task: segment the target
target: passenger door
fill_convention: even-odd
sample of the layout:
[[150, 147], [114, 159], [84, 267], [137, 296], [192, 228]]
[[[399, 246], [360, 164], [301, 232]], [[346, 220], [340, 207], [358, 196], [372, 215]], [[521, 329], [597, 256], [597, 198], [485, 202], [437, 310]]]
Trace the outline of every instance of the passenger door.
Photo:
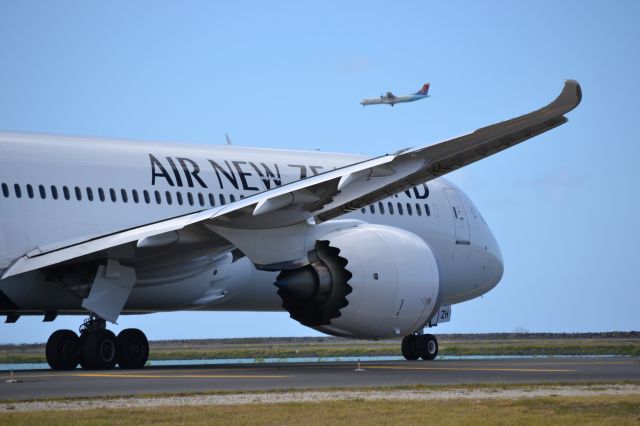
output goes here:
[[451, 188], [445, 188], [445, 193], [452, 209], [455, 232], [456, 244], [469, 245], [470, 243], [470, 232], [469, 225], [463, 203], [455, 190]]

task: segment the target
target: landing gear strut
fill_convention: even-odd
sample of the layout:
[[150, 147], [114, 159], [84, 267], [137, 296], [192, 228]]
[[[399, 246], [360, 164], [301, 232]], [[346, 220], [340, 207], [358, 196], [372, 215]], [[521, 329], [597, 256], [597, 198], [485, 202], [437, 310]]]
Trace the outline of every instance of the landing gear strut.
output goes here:
[[48, 340], [46, 347], [46, 354], [47, 362], [53, 370], [72, 370], [79, 364], [86, 369], [104, 370], [113, 368], [117, 364], [122, 368], [142, 368], [148, 360], [149, 350], [148, 340], [142, 331], [135, 329], [125, 329], [116, 337], [114, 333], [106, 329], [105, 321], [95, 316], [90, 316], [80, 328], [80, 336], [70, 330], [59, 330], [53, 333]]
[[421, 357], [424, 360], [432, 360], [436, 358], [438, 351], [438, 343], [436, 337], [430, 334], [425, 334], [421, 335], [415, 334], [404, 336], [401, 347], [404, 358], [408, 360], [416, 360]]

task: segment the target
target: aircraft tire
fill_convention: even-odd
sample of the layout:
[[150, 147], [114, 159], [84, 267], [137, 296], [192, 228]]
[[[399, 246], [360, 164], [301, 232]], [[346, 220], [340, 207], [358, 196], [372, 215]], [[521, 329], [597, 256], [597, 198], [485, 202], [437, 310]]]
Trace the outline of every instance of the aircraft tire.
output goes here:
[[84, 343], [86, 339], [87, 334], [85, 333], [80, 335], [79, 339], [78, 348], [78, 355], [79, 363], [80, 367], [84, 369], [88, 369], [90, 368], [85, 360], [83, 352]]
[[418, 336], [418, 342], [417, 344], [420, 357], [424, 360], [431, 360], [435, 359], [438, 353], [438, 343], [436, 337], [430, 334], [426, 334], [424, 335]]
[[76, 333], [70, 330], [57, 330], [48, 339], [45, 352], [47, 361], [52, 370], [71, 370], [77, 367], [79, 360], [78, 354], [79, 346], [79, 339]]
[[117, 361], [117, 350], [116, 337], [113, 332], [105, 329], [96, 329], [86, 333], [81, 338], [80, 362], [83, 368], [88, 369], [101, 370], [105, 370], [113, 368]]
[[148, 359], [149, 353], [149, 346], [148, 341], [145, 335], [141, 330], [130, 328], [121, 331], [116, 339], [118, 358], [117, 362], [121, 369], [136, 369], [144, 367]]
[[412, 334], [404, 337], [402, 341], [401, 348], [403, 356], [406, 360], [416, 360], [420, 357], [417, 349], [417, 342], [418, 336]]

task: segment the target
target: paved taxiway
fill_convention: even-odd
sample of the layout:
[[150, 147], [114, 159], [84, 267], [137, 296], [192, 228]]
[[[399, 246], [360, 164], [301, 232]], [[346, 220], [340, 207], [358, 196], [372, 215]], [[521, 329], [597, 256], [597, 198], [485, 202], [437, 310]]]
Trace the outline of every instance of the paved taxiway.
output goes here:
[[424, 384], [504, 383], [587, 382], [640, 381], [640, 358], [523, 358], [517, 359], [483, 360], [446, 360], [406, 362], [363, 362], [360, 367], [365, 371], [355, 371], [356, 363], [296, 363], [174, 367], [150, 367], [140, 370], [85, 371], [80, 369], [66, 372], [56, 372], [45, 370], [16, 372], [14, 377], [19, 383], [8, 383], [9, 372], [0, 372], [0, 401], [42, 398], [113, 396], [190, 392], [328, 388], [370, 387]]

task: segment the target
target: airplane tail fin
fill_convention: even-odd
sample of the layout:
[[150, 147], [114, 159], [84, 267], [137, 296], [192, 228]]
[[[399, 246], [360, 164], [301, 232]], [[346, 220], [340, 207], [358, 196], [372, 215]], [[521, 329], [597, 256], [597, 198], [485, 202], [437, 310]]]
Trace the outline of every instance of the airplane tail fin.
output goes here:
[[429, 90], [430, 84], [431, 83], [425, 83], [419, 91], [414, 94], [417, 95], [427, 95]]

